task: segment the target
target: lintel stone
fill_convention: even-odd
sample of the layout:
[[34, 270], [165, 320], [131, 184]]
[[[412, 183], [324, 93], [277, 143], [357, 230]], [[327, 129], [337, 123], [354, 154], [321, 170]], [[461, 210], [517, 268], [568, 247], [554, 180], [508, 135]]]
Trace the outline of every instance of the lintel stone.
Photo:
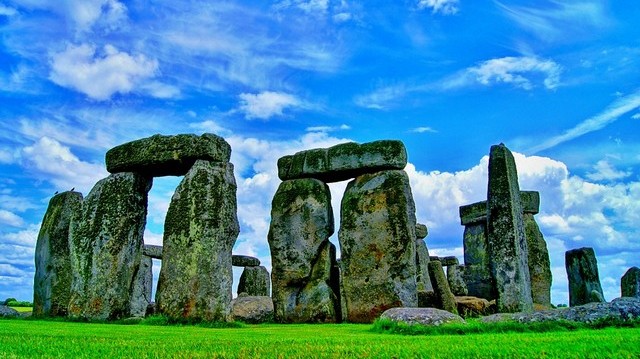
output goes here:
[[486, 221], [487, 217], [487, 201], [481, 201], [475, 203], [459, 207], [459, 212], [462, 225], [466, 225], [479, 222]]

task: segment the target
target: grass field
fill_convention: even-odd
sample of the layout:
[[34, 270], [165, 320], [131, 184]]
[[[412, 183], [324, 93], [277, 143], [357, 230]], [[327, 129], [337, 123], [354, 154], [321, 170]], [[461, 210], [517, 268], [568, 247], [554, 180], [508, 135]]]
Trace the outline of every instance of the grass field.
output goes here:
[[536, 357], [557, 358], [640, 358], [640, 328], [609, 328], [598, 330], [582, 330], [562, 332], [415, 336], [373, 333], [370, 325], [341, 324], [337, 325], [249, 325], [238, 328], [215, 329], [192, 326], [164, 326], [101, 324], [25, 320], [0, 320], [0, 358], [23, 358], [28, 357], [51, 358], [95, 357], [104, 358], [156, 358], [160, 357], [183, 358], [259, 358], [353, 357], [372, 358], [484, 358], [488, 357], [501, 358]]
[[23, 313], [32, 312], [33, 307], [15, 307], [11, 306], [10, 308], [11, 308], [19, 312]]

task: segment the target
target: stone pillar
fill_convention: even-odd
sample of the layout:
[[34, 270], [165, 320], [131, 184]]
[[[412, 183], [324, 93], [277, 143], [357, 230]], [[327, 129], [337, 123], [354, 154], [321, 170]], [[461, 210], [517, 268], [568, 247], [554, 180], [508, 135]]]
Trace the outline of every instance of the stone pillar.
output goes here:
[[551, 297], [550, 293], [552, 281], [552, 276], [549, 255], [546, 243], [542, 234], [535, 220], [534, 215], [538, 213], [540, 200], [539, 193], [534, 191], [523, 191], [520, 193], [523, 210], [523, 219], [528, 250], [528, 261], [531, 284], [532, 299], [534, 304], [542, 308], [551, 308]]
[[632, 267], [625, 273], [621, 279], [621, 297], [633, 297], [640, 298], [640, 268], [636, 267]]
[[428, 264], [430, 260], [427, 246], [424, 240], [428, 234], [428, 230], [425, 224], [416, 224], [416, 239], [415, 243], [416, 249], [416, 265], [417, 275], [416, 280], [418, 292], [424, 292], [433, 291], [433, 289], [429, 275], [428, 268]]
[[605, 302], [599, 278], [596, 256], [592, 248], [583, 247], [583, 248], [570, 250], [565, 253], [565, 264], [568, 277], [570, 306], [577, 306], [593, 302]]
[[80, 211], [83, 197], [81, 193], [68, 191], [55, 195], [50, 201], [41, 226], [36, 245], [35, 256], [35, 264], [33, 316], [66, 316], [69, 303], [72, 277], [69, 249], [69, 232], [71, 220], [74, 212]]
[[498, 312], [514, 312], [529, 311], [533, 309], [533, 304], [531, 294], [531, 284], [529, 272], [527, 239], [525, 235], [516, 165], [512, 153], [503, 145], [491, 146], [489, 165], [488, 206], [488, 218], [487, 232], [490, 268], [496, 287]]
[[434, 290], [437, 303], [438, 303], [441, 309], [457, 314], [457, 306], [454, 295], [451, 291], [441, 263], [440, 261], [430, 261], [428, 265], [430, 276]]
[[318, 179], [296, 179], [282, 182], [279, 187], [272, 201], [271, 222], [268, 237], [272, 260], [272, 286], [275, 320], [282, 323], [299, 322], [339, 322], [341, 317], [339, 274], [335, 254], [335, 247], [327, 240], [334, 233], [333, 213], [331, 207], [331, 197], [329, 187]]
[[468, 289], [464, 280], [463, 276], [464, 270], [464, 266], [455, 264], [447, 266], [447, 280], [452, 293], [456, 296], [468, 296]]
[[488, 251], [487, 234], [487, 201], [483, 201], [459, 207], [461, 224], [465, 226], [463, 238], [464, 256], [464, 262], [465, 264], [463, 274], [464, 281], [467, 287], [468, 295], [491, 300], [496, 299], [496, 293], [494, 280], [491, 274]]
[[245, 293], [250, 296], [270, 296], [270, 291], [271, 285], [270, 278], [270, 274], [264, 266], [246, 266], [244, 269], [240, 277], [237, 292], [238, 294]]
[[401, 170], [388, 170], [359, 176], [349, 183], [342, 200], [341, 209], [341, 227], [339, 233], [342, 264], [342, 279], [346, 303], [348, 321], [367, 323], [377, 318], [384, 310], [394, 307], [417, 307], [415, 235], [415, 206], [407, 174]]
[[231, 309], [230, 303], [232, 299], [232, 255], [231, 251], [239, 232], [237, 217], [236, 186], [232, 164], [227, 162], [212, 162], [198, 159], [185, 176], [174, 193], [165, 220], [162, 257], [163, 261], [156, 296], [157, 307], [159, 312], [171, 318], [196, 320], [219, 321], [227, 319]]
[[135, 277], [131, 297], [131, 311], [130, 315], [134, 317], [144, 317], [148, 306], [152, 300], [152, 286], [153, 282], [152, 267], [152, 258], [146, 255], [142, 255], [139, 269]]
[[111, 175], [97, 183], [83, 202], [81, 210], [73, 216], [70, 233], [70, 244], [71, 266], [73, 275], [69, 308], [69, 316], [102, 320], [123, 318], [131, 315], [131, 293], [135, 277], [138, 272], [141, 261], [143, 242], [143, 234], [146, 221], [147, 195], [152, 183], [151, 178], [131, 172], [124, 172]]

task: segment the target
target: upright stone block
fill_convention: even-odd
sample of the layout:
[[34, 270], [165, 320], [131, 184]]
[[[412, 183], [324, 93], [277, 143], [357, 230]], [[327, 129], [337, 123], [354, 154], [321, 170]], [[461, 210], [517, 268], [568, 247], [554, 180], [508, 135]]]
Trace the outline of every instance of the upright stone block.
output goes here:
[[592, 248], [584, 247], [582, 248], [570, 250], [565, 253], [565, 264], [568, 277], [570, 306], [577, 306], [593, 302], [603, 302], [603, 294], [599, 278], [596, 255]]
[[400, 170], [389, 170], [359, 176], [348, 184], [341, 206], [341, 227], [339, 233], [342, 264], [342, 277], [346, 303], [348, 322], [371, 322], [387, 309], [394, 307], [417, 307], [415, 236], [415, 206], [411, 191], [407, 174]]
[[496, 287], [498, 312], [514, 312], [529, 311], [533, 309], [528, 259], [528, 250], [524, 227], [517, 172], [514, 158], [512, 154], [504, 145], [491, 146], [489, 165], [488, 206], [488, 219], [487, 232], [490, 268]]
[[331, 207], [331, 195], [327, 184], [315, 179], [298, 179], [281, 182], [272, 202], [271, 221], [268, 237], [272, 261], [272, 286], [275, 320], [282, 323], [299, 322], [339, 322], [341, 318], [339, 273], [335, 255], [335, 247], [327, 240], [334, 232], [333, 213]]
[[436, 298], [440, 308], [452, 313], [457, 314], [457, 305], [453, 294], [450, 288], [441, 263], [440, 261], [431, 261], [428, 265], [429, 272]]
[[625, 273], [621, 279], [621, 297], [633, 297], [640, 298], [640, 268], [636, 267], [632, 267]]
[[131, 300], [133, 284], [141, 262], [143, 243], [143, 234], [146, 221], [147, 197], [152, 181], [148, 177], [133, 173], [120, 173], [111, 175], [97, 183], [83, 202], [81, 210], [75, 213], [72, 220], [70, 235], [71, 270], [73, 274], [69, 312], [69, 316], [103, 320], [123, 318], [131, 315]]
[[152, 286], [153, 282], [152, 267], [152, 258], [146, 255], [142, 255], [139, 269], [135, 277], [131, 297], [131, 311], [130, 316], [135, 317], [144, 317], [146, 313], [148, 305], [152, 302]]
[[525, 234], [527, 241], [529, 273], [530, 273], [532, 297], [533, 303], [539, 306], [549, 308], [551, 307], [551, 298], [550, 293], [552, 278], [549, 255], [546, 243], [542, 234], [534, 218], [534, 214], [538, 213], [539, 203], [539, 192], [528, 191], [520, 193], [523, 200], [523, 219], [525, 230]]
[[468, 291], [468, 295], [491, 300], [496, 298], [495, 284], [491, 271], [488, 250], [487, 227], [487, 201], [483, 201], [460, 207], [459, 212], [460, 212], [461, 224], [465, 226], [463, 237], [464, 257], [465, 268], [462, 274]]
[[72, 277], [69, 247], [69, 232], [71, 220], [74, 212], [80, 211], [83, 197], [80, 192], [64, 192], [54, 196], [50, 201], [41, 226], [36, 245], [35, 256], [35, 264], [33, 316], [66, 316], [70, 297]]
[[237, 292], [238, 294], [245, 293], [250, 296], [270, 296], [270, 291], [271, 285], [270, 278], [270, 274], [264, 266], [253, 266], [251, 267], [245, 267], [239, 281]]
[[433, 291], [433, 289], [430, 278], [428, 270], [428, 264], [430, 260], [428, 249], [424, 240], [422, 239], [416, 239], [415, 243], [416, 249], [416, 267], [417, 273], [416, 282], [418, 291]]
[[456, 265], [448, 265], [447, 268], [447, 279], [450, 289], [454, 296], [468, 296], [468, 289], [465, 282], [463, 277], [464, 271], [464, 266]]
[[231, 309], [230, 303], [232, 298], [232, 248], [238, 236], [239, 228], [237, 217], [236, 184], [233, 171], [233, 165], [229, 163], [198, 160], [184, 177], [173, 195], [165, 220], [163, 247], [163, 261], [158, 282], [156, 301], [159, 312], [171, 318], [185, 318], [195, 320], [219, 321], [227, 319]]

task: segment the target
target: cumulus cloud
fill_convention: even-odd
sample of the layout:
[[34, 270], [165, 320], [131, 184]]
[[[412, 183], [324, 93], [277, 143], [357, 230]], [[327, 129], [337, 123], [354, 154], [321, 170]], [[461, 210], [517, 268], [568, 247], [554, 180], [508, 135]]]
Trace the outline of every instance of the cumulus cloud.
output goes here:
[[158, 69], [158, 62], [141, 54], [133, 56], [125, 52], [120, 51], [111, 45], [106, 45], [99, 54], [94, 46], [87, 44], [76, 45], [68, 45], [64, 51], [54, 54], [51, 59], [51, 66], [50, 79], [57, 84], [83, 93], [96, 100], [106, 100], [116, 93], [126, 94], [133, 91], [146, 80], [155, 76]]
[[418, 9], [431, 9], [432, 13], [439, 13], [445, 15], [451, 15], [456, 14], [459, 10], [459, 0], [419, 0], [417, 5]]
[[606, 160], [599, 160], [594, 167], [595, 172], [591, 172], [586, 175], [588, 179], [595, 181], [609, 181], [620, 180], [628, 177], [633, 173], [630, 171], [621, 171], [617, 170]]
[[293, 108], [302, 106], [302, 102], [295, 96], [285, 93], [279, 92], [265, 91], [257, 94], [245, 93], [240, 94], [240, 110], [245, 113], [245, 117], [248, 119], [252, 119], [256, 118], [265, 120], [275, 116], [279, 116], [283, 115], [283, 111], [288, 108]]

